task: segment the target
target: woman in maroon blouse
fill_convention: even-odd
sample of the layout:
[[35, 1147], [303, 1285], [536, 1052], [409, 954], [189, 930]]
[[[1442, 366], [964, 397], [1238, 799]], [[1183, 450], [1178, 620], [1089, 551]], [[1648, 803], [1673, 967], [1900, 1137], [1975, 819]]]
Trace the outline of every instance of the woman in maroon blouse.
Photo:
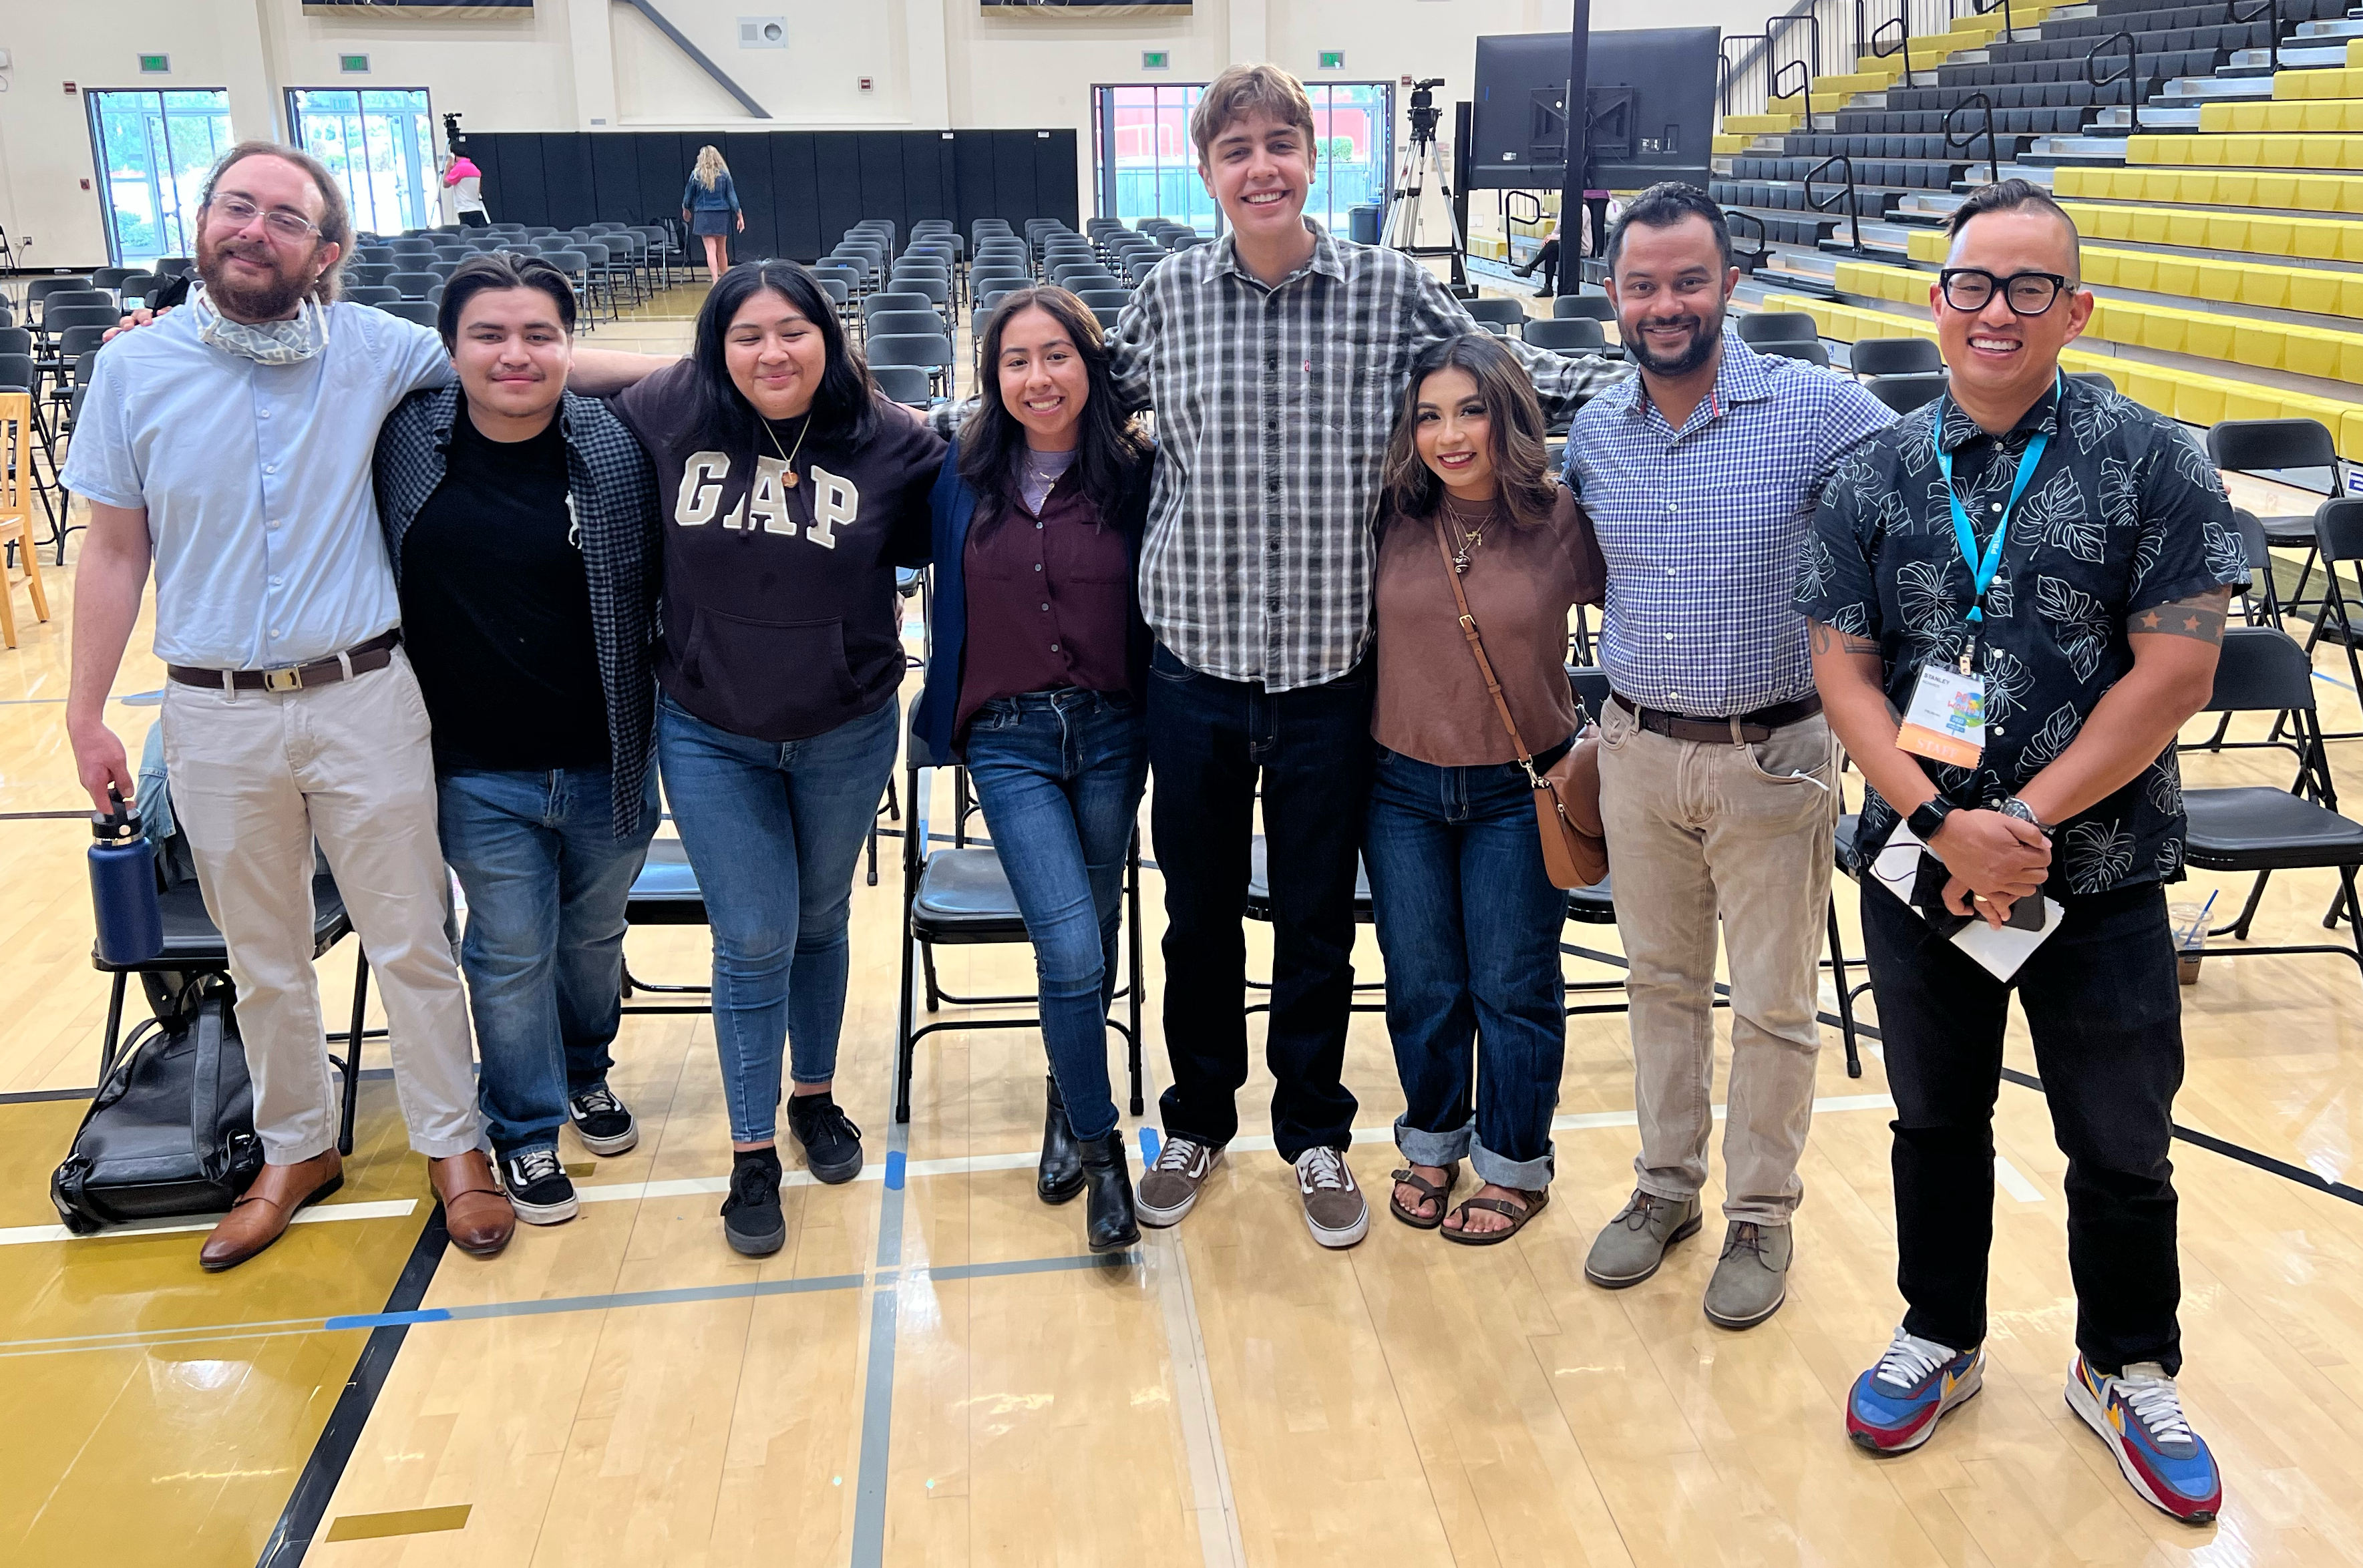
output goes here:
[[1149, 646], [1133, 585], [1148, 498], [1150, 447], [1112, 392], [1102, 331], [1093, 312], [1063, 288], [1015, 290], [996, 307], [981, 337], [982, 396], [946, 458], [934, 495], [932, 651], [915, 730], [937, 756], [962, 755], [1037, 955], [1041, 1027], [1051, 1066], [1037, 1193], [1054, 1204], [1088, 1190], [1087, 1237], [1093, 1252], [1115, 1251], [1138, 1242], [1131, 1187], [1107, 1071], [1106, 1011], [1113, 994], [1123, 871], [1148, 769], [1140, 697]]

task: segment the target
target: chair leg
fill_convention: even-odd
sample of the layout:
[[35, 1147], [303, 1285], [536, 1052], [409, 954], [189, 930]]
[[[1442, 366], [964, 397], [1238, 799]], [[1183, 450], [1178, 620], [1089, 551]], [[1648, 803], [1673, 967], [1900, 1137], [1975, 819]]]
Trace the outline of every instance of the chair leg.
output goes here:
[[97, 1082], [104, 1085], [115, 1064], [119, 1046], [122, 1012], [128, 979], [128, 972], [117, 971], [113, 979], [102, 1045], [102, 1058]]
[[355, 984], [349, 1032], [346, 1044], [341, 1125], [338, 1147], [342, 1155], [350, 1156], [354, 1144], [369, 969], [365, 948], [357, 951]]
[[1136, 1118], [1145, 1113], [1142, 1044], [1144, 974], [1143, 969], [1144, 944], [1141, 923], [1139, 846], [1138, 830], [1135, 827], [1128, 869], [1127, 900], [1129, 992], [1128, 1002], [1130, 1028], [1127, 1043], [1130, 1087], [1129, 1111]]
[[2258, 873], [2250, 893], [2237, 919], [2231, 924], [2211, 930], [2209, 935], [2230, 935], [2238, 940], [2247, 940], [2249, 927], [2271, 873], [2268, 870]]
[[1847, 1076], [1851, 1078], [1861, 1078], [1862, 1072], [1850, 992], [1834, 893], [1827, 911], [1827, 932]]
[[919, 937], [918, 942], [923, 966], [926, 995], [926, 1010], [931, 1013], [940, 1010], [941, 992], [933, 958], [932, 944]]

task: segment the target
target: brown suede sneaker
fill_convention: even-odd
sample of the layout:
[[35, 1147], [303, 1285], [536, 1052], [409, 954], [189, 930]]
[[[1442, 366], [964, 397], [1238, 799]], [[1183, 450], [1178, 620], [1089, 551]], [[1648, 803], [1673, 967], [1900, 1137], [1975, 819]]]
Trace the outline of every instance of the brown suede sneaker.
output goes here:
[[1316, 1242], [1326, 1248], [1342, 1249], [1354, 1245], [1366, 1236], [1369, 1223], [1369, 1209], [1347, 1163], [1343, 1151], [1319, 1146], [1304, 1151], [1294, 1163], [1308, 1226]]
[[1191, 1210], [1214, 1166], [1223, 1158], [1224, 1146], [1205, 1144], [1177, 1133], [1165, 1139], [1154, 1162], [1145, 1170], [1137, 1187], [1135, 1208], [1139, 1223], [1154, 1227], [1168, 1227], [1177, 1223]]

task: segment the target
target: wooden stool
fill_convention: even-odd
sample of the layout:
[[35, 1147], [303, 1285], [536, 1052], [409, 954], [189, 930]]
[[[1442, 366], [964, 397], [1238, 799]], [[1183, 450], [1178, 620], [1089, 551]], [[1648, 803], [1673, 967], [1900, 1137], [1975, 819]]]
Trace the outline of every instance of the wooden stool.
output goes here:
[[[33, 425], [31, 393], [21, 391], [0, 391], [0, 551], [13, 542], [24, 569], [36, 619], [45, 624], [50, 619], [33, 532], [31, 507]], [[13, 584], [0, 567], [0, 646], [14, 649], [18, 641], [13, 608]]]

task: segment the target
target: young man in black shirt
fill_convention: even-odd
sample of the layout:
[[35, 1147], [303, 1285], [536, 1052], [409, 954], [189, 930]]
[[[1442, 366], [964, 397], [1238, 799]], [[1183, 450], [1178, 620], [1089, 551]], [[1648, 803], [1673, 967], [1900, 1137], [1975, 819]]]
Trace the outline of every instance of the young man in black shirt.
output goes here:
[[[1903, 829], [1926, 847], [1913, 905], [1865, 876], [1861, 919], [1895, 1108], [1893, 1164], [1903, 1326], [1848, 1397], [1848, 1433], [1874, 1453], [1912, 1450], [1980, 1386], [1994, 1174], [1991, 1130], [2010, 990], [2017, 989], [2066, 1168], [2068, 1245], [2078, 1309], [2067, 1403], [2102, 1439], [2143, 1498], [2187, 1523], [2213, 1518], [2223, 1492], [2213, 1459], [2180, 1408], [2177, 1198], [2171, 1181], [2172, 1101], [2183, 1071], [2177, 982], [2163, 885], [2181, 877], [2185, 824], [2175, 747], [2180, 726], [2210, 700], [2230, 589], [2248, 580], [2228, 502], [2213, 468], [2178, 425], [2125, 398], [2061, 377], [2058, 357], [2091, 316], [2073, 222], [2038, 188], [2014, 179], [1978, 192], [1950, 219], [1950, 255], [1930, 294], [1951, 380], [1947, 395], [1867, 440], [1828, 484], [1795, 589], [1829, 722], [1870, 786], [1853, 853], [1865, 867]], [[2047, 905], [2052, 931], [2004, 980], [1951, 940], [1964, 916], [1999, 928], [2028, 900]]]
[[625, 904], [659, 818], [650, 744], [654, 688], [648, 650], [658, 579], [654, 475], [639, 446], [602, 403], [566, 392], [576, 305], [565, 276], [542, 260], [494, 252], [467, 261], [447, 282], [438, 321], [460, 385], [412, 395], [386, 420], [376, 454], [380, 512], [401, 597], [405, 636], [432, 725], [442, 846], [470, 905], [461, 956], [483, 1066], [480, 1096], [500, 1176], [521, 1220], [553, 1224], [575, 1214], [578, 1200], [556, 1151], [559, 1127], [570, 1119], [593, 1154], [621, 1154], [638, 1141], [633, 1118], [605, 1083], [619, 1019]]

